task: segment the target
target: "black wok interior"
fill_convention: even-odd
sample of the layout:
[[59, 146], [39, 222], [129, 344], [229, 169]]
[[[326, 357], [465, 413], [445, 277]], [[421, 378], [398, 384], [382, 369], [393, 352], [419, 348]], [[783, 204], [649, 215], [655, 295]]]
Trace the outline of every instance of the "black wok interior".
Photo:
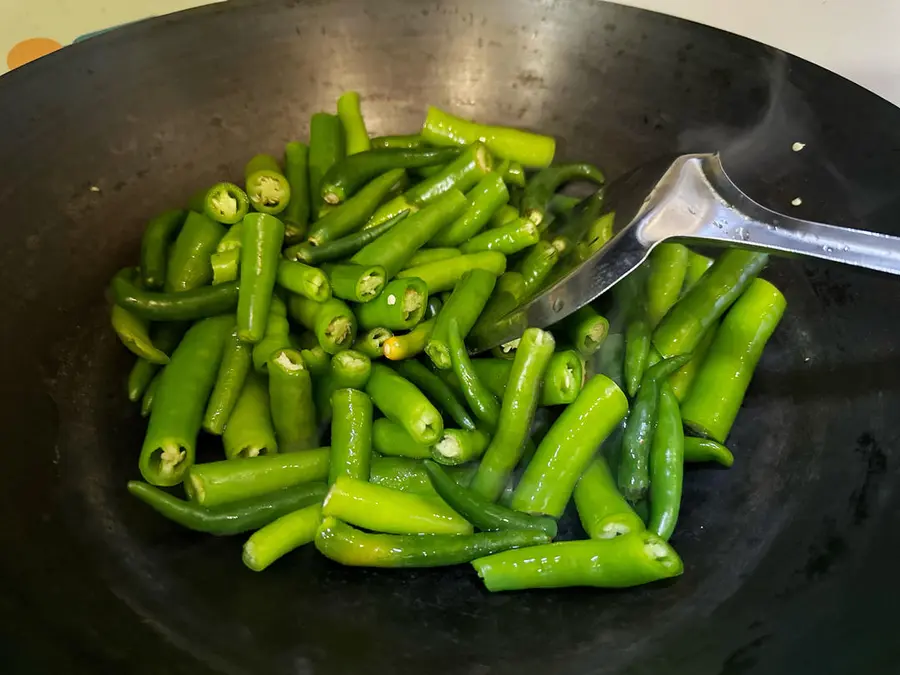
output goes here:
[[306, 137], [311, 113], [332, 108], [341, 90], [358, 89], [372, 134], [412, 132], [431, 103], [481, 120], [541, 129], [560, 138], [559, 158], [594, 160], [614, 176], [666, 152], [723, 150], [728, 172], [757, 200], [799, 216], [900, 235], [900, 111], [878, 97], [814, 65], [733, 35], [660, 15], [598, 2], [535, 0], [425, 2], [340, 0], [332, 2], [232, 2], [132, 25], [74, 46], [0, 77], [0, 322], [2, 465], [0, 472], [0, 661], [10, 673], [517, 673], [816, 674], [896, 672], [898, 608], [900, 388], [898, 281], [818, 262], [780, 260], [766, 273], [788, 296], [789, 312], [765, 354], [730, 442], [737, 460], [733, 470], [689, 469], [682, 517], [673, 543], [686, 562], [683, 578], [621, 593], [582, 589], [490, 595], [468, 566], [427, 571], [376, 571], [339, 568], [306, 547], [259, 575], [242, 568], [239, 538], [217, 539], [185, 533], [128, 497], [124, 483], [135, 476], [143, 424], [122, 386], [131, 360], [109, 329], [104, 286], [117, 269], [136, 260], [144, 221], [216, 180], [237, 176], [253, 152], [280, 152], [285, 141]]

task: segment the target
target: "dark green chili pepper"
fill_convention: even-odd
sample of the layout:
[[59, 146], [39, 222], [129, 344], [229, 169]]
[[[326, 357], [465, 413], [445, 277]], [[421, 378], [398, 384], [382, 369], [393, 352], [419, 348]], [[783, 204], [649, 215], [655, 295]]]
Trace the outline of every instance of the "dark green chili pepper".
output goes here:
[[211, 284], [216, 285], [236, 281], [239, 277], [240, 249], [236, 248], [211, 255], [210, 260], [213, 275]]
[[537, 404], [541, 383], [556, 344], [551, 333], [535, 328], [528, 328], [523, 334], [511, 370], [506, 391], [502, 399], [500, 415], [495, 432], [470, 486], [472, 490], [490, 501], [496, 501], [501, 495], [509, 477], [521, 458], [529, 435]]
[[371, 146], [360, 106], [360, 98], [358, 93], [354, 91], [349, 91], [343, 93], [337, 100], [337, 113], [343, 127], [346, 151], [347, 155], [352, 155], [365, 151], [370, 150]]
[[616, 538], [560, 542], [497, 554], [475, 560], [472, 564], [488, 590], [494, 591], [581, 586], [608, 588], [622, 588], [640, 585], [681, 575], [683, 571], [683, 564], [677, 553], [662, 539], [651, 533], [645, 531]]
[[285, 147], [284, 163], [285, 167], [285, 176], [290, 187], [290, 199], [283, 213], [283, 219], [286, 229], [286, 241], [300, 240], [305, 237], [309, 222], [311, 205], [309, 179], [309, 148], [302, 142], [288, 142]]
[[440, 230], [460, 215], [468, 203], [464, 195], [459, 190], [451, 189], [423, 209], [411, 215], [377, 239], [366, 246], [352, 257], [350, 261], [364, 265], [378, 264], [384, 267], [389, 278], [396, 276], [405, 266], [414, 253], [432, 238]]
[[409, 169], [426, 166], [443, 165], [455, 159], [460, 153], [460, 148], [443, 148], [439, 149], [386, 149], [370, 150], [353, 154], [335, 163], [324, 177], [321, 185], [322, 197], [328, 204], [339, 204], [355, 193], [359, 188], [374, 178], [388, 171]]
[[318, 446], [318, 434], [316, 409], [313, 398], [313, 387], [310, 374], [299, 351], [292, 349], [281, 349], [270, 358], [267, 370], [269, 377], [268, 390], [270, 402], [271, 417], [280, 452], [285, 453], [307, 450]]
[[618, 485], [621, 492], [632, 504], [636, 504], [645, 497], [649, 486], [649, 461], [650, 449], [656, 429], [660, 382], [690, 360], [691, 355], [682, 355], [677, 357], [666, 359], [649, 368], [644, 374], [625, 427], [622, 454], [619, 464]]
[[425, 459], [431, 457], [431, 446], [417, 441], [407, 432], [403, 426], [386, 418], [378, 418], [373, 424], [373, 430], [372, 434], [374, 450], [384, 456], [395, 457], [403, 457], [415, 459]]
[[277, 264], [276, 281], [278, 285], [292, 292], [306, 297], [313, 301], [322, 303], [331, 298], [333, 287], [328, 276], [325, 271], [302, 263], [288, 260], [281, 260]]
[[625, 339], [625, 350], [624, 373], [628, 395], [634, 398], [641, 383], [641, 379], [647, 366], [651, 343], [651, 329], [645, 318], [641, 316], [630, 321], [626, 328]]
[[320, 484], [327, 480], [330, 448], [309, 449], [301, 453], [275, 454], [249, 458], [232, 459], [193, 465], [188, 471], [184, 484], [189, 499], [201, 506], [209, 508], [262, 496], [286, 488], [314, 482]]
[[663, 357], [692, 352], [707, 331], [745, 291], [767, 263], [768, 254], [729, 248], [720, 256], [698, 282], [675, 304], [658, 325], [653, 335], [654, 344]]
[[320, 345], [328, 354], [334, 354], [344, 349], [350, 348], [356, 337], [357, 324], [355, 315], [345, 303], [337, 298], [333, 298], [325, 303], [317, 303], [301, 296], [294, 295], [290, 298], [289, 305], [290, 314], [306, 328], [315, 332]]
[[602, 345], [609, 331], [609, 320], [597, 313], [590, 305], [586, 305], [567, 317], [561, 322], [566, 336], [571, 343], [581, 354], [587, 357], [595, 353]]
[[734, 463], [734, 459], [733, 455], [729, 449], [723, 445], [715, 441], [698, 437], [684, 437], [684, 462], [701, 462], [714, 461], [729, 469]]
[[445, 370], [451, 369], [450, 350], [448, 336], [450, 321], [455, 321], [461, 337], [464, 340], [484, 308], [494, 288], [496, 281], [496, 275], [482, 269], [474, 269], [466, 272], [459, 281], [438, 315], [436, 325], [424, 349], [436, 367]]
[[502, 275], [506, 269], [506, 258], [502, 253], [495, 251], [484, 251], [465, 255], [455, 256], [451, 258], [407, 268], [399, 272], [397, 276], [401, 278], [412, 277], [421, 279], [427, 284], [429, 293], [434, 294], [444, 291], [452, 290], [463, 276], [468, 272], [474, 270], [483, 270], [489, 272], [495, 277]]
[[548, 241], [542, 240], [529, 249], [519, 264], [517, 271], [522, 275], [524, 286], [524, 293], [523, 300], [539, 290], [544, 282], [549, 276], [560, 257], [559, 251]]
[[142, 284], [148, 289], [162, 289], [166, 279], [170, 245], [185, 222], [187, 211], [183, 210], [171, 210], [163, 213], [150, 220], [145, 230], [142, 238], [140, 264]]
[[371, 374], [371, 360], [364, 354], [355, 350], [349, 349], [338, 353], [332, 359], [329, 365], [329, 373], [317, 384], [316, 393], [317, 408], [320, 422], [328, 422], [332, 417], [332, 396], [335, 391], [346, 388], [362, 390], [367, 382]]
[[450, 259], [461, 255], [460, 250], [456, 248], [426, 248], [418, 251], [411, 257], [407, 264], [409, 268]]
[[458, 399], [456, 394], [447, 383], [421, 363], [415, 360], [406, 360], [398, 362], [394, 367], [399, 374], [421, 389], [436, 406], [450, 416], [458, 426], [473, 432], [476, 427], [474, 421], [468, 413], [462, 401]]
[[210, 258], [225, 233], [225, 227], [203, 215], [190, 211], [187, 216], [174, 244], [168, 261], [165, 286], [166, 292], [185, 292], [209, 284], [212, 279], [212, 270]]
[[315, 246], [307, 242], [286, 249], [284, 255], [287, 259], [301, 261], [311, 265], [348, 258], [385, 233], [405, 218], [410, 211], [406, 210], [394, 217], [370, 229], [355, 233], [320, 246]]
[[[464, 193], [475, 187], [481, 179], [491, 172], [493, 165], [493, 160], [490, 153], [482, 143], [476, 141], [463, 151], [459, 157], [445, 166], [441, 171], [423, 180], [406, 191], [402, 196], [407, 203], [416, 205], [421, 207], [433, 203], [448, 192], [454, 189]], [[449, 222], [453, 222], [463, 211], [459, 211]]]
[[241, 252], [241, 279], [237, 315], [238, 332], [242, 340], [252, 343], [257, 343], [263, 338], [272, 295], [279, 266], [284, 230], [282, 222], [273, 216], [263, 213], [255, 213], [247, 216], [243, 222], [243, 238]]
[[603, 190], [599, 190], [578, 203], [572, 211], [558, 222], [551, 223], [549, 218], [542, 220], [542, 225], [548, 226], [547, 237], [551, 243], [559, 252], [561, 258], [565, 258], [575, 253], [578, 244], [590, 239], [592, 229], [598, 220], [602, 218], [602, 212], [604, 205], [604, 194]]
[[356, 306], [356, 314], [360, 325], [365, 329], [383, 327], [393, 330], [407, 330], [413, 328], [422, 320], [427, 305], [428, 289], [424, 282], [417, 278], [404, 278], [390, 281], [373, 301]]
[[608, 539], [644, 530], [644, 523], [618, 491], [615, 477], [602, 453], [598, 453], [576, 484], [574, 492], [574, 499], [580, 521], [586, 533], [593, 539]]
[[479, 124], [459, 118], [434, 107], [429, 107], [421, 134], [425, 141], [437, 146], [463, 145], [483, 140], [493, 155], [501, 159], [508, 159], [512, 162], [518, 162], [527, 167], [541, 168], [551, 165], [555, 151], [555, 141], [552, 137], [540, 135], [512, 128]]
[[137, 481], [129, 481], [128, 486], [129, 492], [168, 519], [188, 529], [220, 536], [226, 536], [256, 530], [283, 516], [320, 501], [326, 493], [326, 486], [322, 483], [308, 483], [243, 500], [208, 508], [193, 502], [179, 499], [150, 485]]
[[393, 169], [376, 177], [351, 198], [320, 219], [310, 231], [309, 240], [312, 245], [321, 246], [357, 231], [366, 223], [386, 197], [400, 181], [404, 180], [405, 176], [403, 169]]
[[448, 331], [448, 343], [450, 348], [451, 364], [470, 409], [491, 430], [496, 429], [500, 414], [500, 403], [481, 381], [476, 372], [469, 357], [456, 320], [451, 319]]
[[327, 275], [335, 296], [345, 300], [349, 300], [361, 303], [367, 303], [380, 295], [385, 286], [385, 275], [384, 268], [378, 265], [367, 266], [345, 263], [327, 263], [323, 266], [323, 270]]
[[371, 397], [358, 389], [345, 388], [336, 390], [332, 396], [333, 415], [331, 429], [332, 436], [329, 475], [329, 485], [333, 485], [339, 477], [357, 478], [363, 481], [368, 480], [372, 446], [373, 407]]
[[593, 165], [585, 163], [555, 165], [544, 169], [530, 179], [525, 187], [521, 206], [522, 214], [537, 225], [541, 225], [546, 215], [549, 202], [554, 193], [564, 184], [576, 180], [583, 180], [592, 182], [598, 185], [603, 185], [605, 181], [603, 173]]
[[462, 215], [444, 228], [433, 237], [432, 242], [435, 246], [457, 246], [467, 241], [483, 229], [488, 223], [491, 217], [499, 208], [507, 203], [509, 196], [505, 183], [499, 174], [492, 172], [484, 176], [466, 195], [468, 202], [468, 207]]
[[129, 311], [117, 305], [113, 305], [111, 312], [111, 323], [117, 335], [124, 346], [135, 355], [152, 363], [163, 365], [169, 363], [169, 356], [163, 351], [154, 345], [150, 337], [148, 323]]
[[[154, 378], [161, 366], [139, 357], [129, 373], [127, 384], [128, 401], [135, 402], [141, 399], [150, 383]], [[171, 354], [182, 338], [188, 326], [182, 323], [160, 323], [153, 326], [151, 332], [152, 341], [155, 346], [166, 354]]]
[[492, 295], [472, 330], [476, 335], [491, 326], [499, 318], [504, 316], [517, 307], [526, 292], [524, 279], [519, 272], [509, 271], [499, 276]]
[[715, 261], [711, 258], [690, 250], [688, 252], [688, 263], [684, 281], [683, 294], [691, 289]]
[[346, 155], [344, 135], [342, 125], [338, 116], [325, 113], [317, 113], [311, 116], [309, 138], [309, 179], [312, 213], [317, 215], [324, 202], [321, 196], [321, 184], [324, 177], [330, 167]]
[[460, 250], [464, 253], [474, 253], [480, 251], [497, 251], [506, 255], [514, 254], [538, 243], [540, 236], [537, 227], [532, 221], [522, 218], [517, 218], [509, 222], [481, 233], [461, 245]]
[[375, 227], [405, 211], [413, 214], [420, 210], [419, 205], [413, 204], [404, 195], [399, 195], [381, 205], [363, 227], [364, 231]]
[[247, 375], [243, 387], [226, 425], [222, 437], [226, 459], [244, 458], [278, 453], [278, 446], [272, 422], [271, 408], [266, 380], [256, 373], [251, 371]]
[[[682, 408], [682, 415], [686, 426], [702, 435], [723, 443], [729, 434], [765, 345], [776, 329], [786, 308], [786, 300], [777, 288], [765, 280], [756, 279], [727, 313], [716, 333], [705, 359], [699, 368], [691, 391]], [[705, 282], [701, 280], [695, 288], [699, 288]], [[715, 263], [708, 273], [713, 275]]]
[[152, 409], [153, 400], [155, 396], [155, 392], [160, 380], [160, 375], [158, 372], [151, 380], [146, 389], [141, 400], [141, 409], [140, 413], [142, 417], [148, 417]]
[[254, 571], [262, 571], [281, 557], [300, 546], [313, 542], [321, 519], [321, 504], [313, 504], [302, 509], [284, 515], [253, 533], [243, 546], [242, 560], [247, 567]]
[[324, 517], [317, 533], [315, 543], [319, 552], [342, 565], [393, 568], [435, 567], [464, 563], [479, 557], [521, 546], [525, 547], [548, 542], [550, 538], [539, 530], [509, 530], [462, 535], [456, 534], [393, 535], [389, 534], [370, 534], [352, 527], [333, 517]]
[[385, 365], [374, 363], [372, 367], [372, 374], [366, 386], [366, 392], [371, 396], [374, 403], [388, 418], [402, 425], [417, 442], [429, 445], [434, 444], [443, 434], [443, 421], [438, 410], [417, 387]]
[[185, 472], [194, 462], [195, 446], [207, 400], [213, 388], [227, 338], [234, 327], [234, 319], [229, 315], [202, 320], [189, 329], [172, 355], [170, 362], [163, 371], [155, 394], [147, 432], [140, 455], [139, 466], [144, 479], [153, 485], [170, 486], [180, 483]]
[[414, 148], [421, 148], [426, 146], [424, 139], [418, 134], [410, 134], [406, 135], [388, 135], [371, 138], [372, 149], [399, 148], [411, 149]]
[[270, 155], [260, 154], [253, 157], [247, 164], [245, 168], [245, 188], [251, 204], [256, 211], [271, 215], [277, 215], [285, 209], [291, 198], [290, 184], [281, 169], [276, 159]]
[[219, 182], [207, 190], [203, 199], [203, 213], [209, 218], [217, 222], [227, 225], [232, 225], [240, 222], [249, 210], [249, 199], [245, 191], [235, 184], [228, 182]]
[[358, 335], [353, 345], [353, 349], [362, 353], [371, 359], [380, 358], [384, 356], [384, 346], [385, 342], [393, 337], [393, 332], [387, 328], [381, 327], [377, 327]]
[[443, 435], [439, 441], [430, 448], [430, 457], [435, 461], [448, 466], [453, 466], [477, 460], [483, 455], [490, 441], [490, 437], [484, 432], [480, 430], [452, 429], [445, 429]]
[[401, 335], [395, 335], [384, 342], [383, 348], [384, 354], [387, 359], [394, 361], [412, 358], [423, 352], [437, 320], [433, 318], [419, 323], [411, 332]]
[[684, 245], [673, 243], [661, 243], [651, 253], [649, 259], [650, 272], [647, 278], [647, 315], [651, 326], [656, 326], [678, 299], [681, 292], [688, 266], [688, 259], [689, 251]]
[[241, 341], [235, 329], [228, 338], [224, 349], [215, 384], [208, 402], [201, 426], [210, 433], [218, 435], [222, 434], [240, 395], [252, 362], [250, 345]]
[[552, 539], [557, 533], [557, 525], [555, 519], [520, 513], [486, 500], [474, 492], [458, 485], [443, 469], [434, 462], [426, 460], [424, 464], [435, 490], [449, 506], [480, 530], [485, 531], [518, 530], [539, 530]]
[[443, 306], [443, 302], [438, 295], [429, 296], [424, 317], [426, 319], [430, 319], [435, 318], [442, 308]]
[[650, 452], [650, 485], [649, 492], [650, 514], [647, 529], [668, 541], [674, 531], [677, 521], [681, 503], [684, 457], [684, 437], [678, 401], [668, 383], [663, 383], [660, 387], [660, 395], [658, 407], [658, 421]]

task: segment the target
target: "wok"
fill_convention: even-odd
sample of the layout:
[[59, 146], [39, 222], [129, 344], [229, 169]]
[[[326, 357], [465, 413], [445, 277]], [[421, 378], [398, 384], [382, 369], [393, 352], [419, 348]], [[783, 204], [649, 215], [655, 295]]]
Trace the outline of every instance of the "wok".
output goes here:
[[153, 213], [185, 201], [197, 188], [238, 173], [248, 156], [306, 135], [309, 114], [332, 106], [340, 90], [359, 89], [372, 133], [413, 131], [430, 103], [487, 121], [539, 128], [562, 139], [559, 157], [595, 160], [614, 176], [664, 153], [721, 150], [729, 173], [755, 199], [780, 210], [801, 196], [800, 217], [896, 234], [900, 177], [900, 112], [871, 93], [801, 60], [727, 33], [655, 14], [596, 2], [437, 2], [337, 0], [333, 2], [235, 2], [140, 23], [85, 42], [15, 71], [0, 80], [0, 346], [4, 442], [0, 492], [4, 552], [0, 557], [0, 663], [11, 673], [592, 673], [740, 674], [895, 672], [898, 657], [896, 557], [900, 550], [898, 290], [892, 278], [810, 261], [777, 261], [767, 273], [788, 295], [789, 311], [764, 357], [730, 442], [738, 461], [732, 470], [690, 469], [676, 545], [686, 564], [684, 576], [670, 583], [621, 592], [578, 590], [489, 595], [468, 567], [414, 572], [345, 569], [303, 549], [259, 576], [242, 568], [238, 539], [214, 539], [180, 531], [128, 497], [123, 485], [135, 469], [143, 425], [122, 391], [130, 359], [108, 327], [103, 288], [114, 271], [136, 259], [142, 225]]

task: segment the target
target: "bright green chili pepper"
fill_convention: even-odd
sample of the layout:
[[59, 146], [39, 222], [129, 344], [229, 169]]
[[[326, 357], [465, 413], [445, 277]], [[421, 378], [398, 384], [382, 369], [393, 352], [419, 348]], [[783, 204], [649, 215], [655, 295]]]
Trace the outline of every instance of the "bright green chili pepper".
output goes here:
[[252, 360], [254, 369], [261, 374], [267, 371], [269, 358], [277, 351], [291, 346], [290, 331], [290, 325], [285, 315], [286, 309], [283, 301], [277, 296], [273, 296], [267, 320], [265, 333], [263, 339], [252, 347]]
[[392, 218], [372, 228], [340, 238], [320, 246], [315, 246], [308, 241], [291, 247], [283, 251], [286, 259], [299, 261], [314, 265], [348, 258], [382, 235], [401, 221], [408, 215], [409, 210], [401, 212]]
[[241, 249], [243, 238], [243, 227], [242, 222], [238, 222], [230, 227], [219, 242], [216, 248], [216, 253], [224, 253]]
[[430, 445], [438, 441], [443, 433], [443, 423], [440, 413], [417, 387], [385, 365], [374, 363], [372, 367], [372, 374], [366, 386], [366, 392], [371, 396], [374, 403], [388, 418], [402, 425], [417, 442]]
[[338, 116], [325, 113], [317, 113], [311, 116], [309, 138], [309, 185], [311, 200], [311, 212], [318, 215], [320, 207], [325, 203], [321, 196], [321, 184], [325, 175], [332, 165], [344, 157], [346, 153], [344, 134], [341, 122]]
[[[474, 188], [484, 176], [490, 173], [493, 166], [493, 160], [490, 153], [482, 143], [473, 143], [461, 153], [459, 157], [447, 165], [439, 172], [425, 179], [407, 190], [402, 195], [404, 202], [422, 207], [430, 204], [454, 189], [464, 193]], [[450, 222], [463, 214], [461, 210]]]
[[316, 393], [317, 407], [320, 421], [327, 422], [332, 418], [332, 396], [335, 391], [346, 388], [362, 390], [367, 382], [371, 374], [371, 360], [364, 354], [353, 349], [349, 349], [338, 353], [331, 360], [328, 375], [317, 384]]
[[399, 195], [381, 205], [363, 227], [363, 231], [374, 228], [388, 220], [393, 218], [404, 211], [413, 214], [420, 210], [419, 205], [411, 203], [404, 195]]
[[641, 383], [641, 379], [647, 366], [651, 344], [651, 329], [646, 319], [642, 315], [629, 322], [626, 328], [625, 339], [625, 350], [624, 375], [628, 394], [631, 398], [635, 396]]
[[192, 290], [209, 284], [212, 279], [212, 270], [210, 258], [226, 231], [222, 225], [201, 214], [190, 211], [187, 216], [176, 239], [169, 257], [166, 274], [165, 291], [171, 293], [178, 293]]
[[333, 415], [331, 429], [332, 434], [329, 476], [329, 486], [341, 477], [355, 478], [363, 481], [368, 480], [372, 446], [373, 405], [370, 396], [357, 389], [346, 388], [336, 390], [332, 396]]
[[250, 345], [241, 341], [235, 329], [230, 335], [226, 343], [214, 387], [210, 396], [202, 422], [203, 428], [210, 433], [221, 435], [236, 404], [241, 392], [252, 363]]
[[550, 274], [560, 257], [559, 250], [548, 241], [542, 240], [529, 249], [519, 264], [517, 271], [521, 274], [524, 282], [524, 293], [523, 300], [538, 291]]
[[515, 207], [509, 204], [506, 204], [499, 208], [491, 217], [488, 227], [491, 228], [497, 228], [508, 224], [520, 218], [519, 210]]
[[601, 347], [609, 332], [609, 321], [589, 305], [585, 305], [561, 321], [566, 336], [573, 346], [585, 357], [592, 355]]
[[415, 360], [404, 360], [395, 365], [394, 369], [403, 377], [421, 389], [434, 404], [452, 418], [457, 425], [470, 431], [474, 431], [476, 426], [474, 421], [451, 387], [447, 383], [421, 363]]
[[[138, 358], [130, 371], [127, 382], [127, 392], [129, 401], [136, 402], [142, 398], [151, 382], [161, 367], [160, 364], [153, 363], [142, 358]], [[151, 335], [154, 346], [167, 354], [171, 354], [182, 338], [187, 328], [184, 323], [160, 323], [153, 326], [151, 330]]]
[[698, 437], [684, 437], [684, 462], [701, 462], [714, 461], [723, 466], [729, 468], [733, 465], [734, 461], [733, 455], [729, 449], [723, 445], [715, 441]]
[[354, 91], [349, 91], [342, 94], [337, 100], [337, 112], [344, 130], [344, 136], [347, 156], [370, 150], [371, 144], [360, 107], [360, 98], [358, 93]]
[[[523, 334], [513, 363], [506, 391], [502, 400], [500, 414], [496, 430], [470, 486], [472, 490], [490, 501], [495, 501], [500, 497], [510, 475], [522, 457], [536, 409], [541, 382], [555, 348], [555, 342], [551, 333], [537, 328], [528, 328]], [[542, 503], [526, 492], [522, 492], [521, 504]], [[516, 494], [521, 490], [525, 479], [528, 475], [527, 470]], [[525, 511], [516, 505], [516, 496], [514, 495], [513, 507]], [[559, 513], [549, 513], [557, 517], [561, 514]], [[529, 464], [529, 469], [534, 465], [534, 461]], [[578, 407], [578, 401], [572, 406]]]
[[[575, 401], [583, 386], [584, 378], [584, 360], [575, 350], [562, 350], [554, 353], [550, 360], [541, 385], [539, 405], [544, 406], [567, 405]], [[476, 358], [472, 363], [475, 371], [483, 383], [497, 398], [502, 398], [506, 389], [512, 367], [512, 360], [497, 358]]]
[[694, 381], [699, 370], [703, 363], [715, 337], [718, 326], [714, 325], [707, 332], [698, 344], [690, 361], [670, 376], [669, 383], [680, 403], [685, 401], [692, 391]]
[[502, 253], [495, 251], [484, 251], [455, 257], [448, 259], [407, 268], [399, 272], [397, 276], [401, 278], [412, 277], [421, 279], [427, 284], [429, 293], [434, 294], [443, 291], [452, 290], [464, 274], [473, 270], [484, 270], [489, 272], [495, 277], [502, 275], [506, 269], [506, 258]]
[[325, 263], [323, 267], [335, 295], [341, 299], [363, 303], [369, 302], [379, 296], [385, 287], [385, 273], [384, 268], [378, 265], [365, 266], [347, 263]]
[[688, 252], [688, 263], [684, 281], [683, 294], [691, 289], [715, 261], [711, 258], [690, 250]]
[[461, 254], [460, 250], [456, 248], [426, 248], [418, 251], [411, 257], [407, 264], [409, 269], [411, 268], [426, 264], [437, 262], [460, 256]]
[[484, 453], [490, 441], [490, 437], [484, 432], [480, 430], [452, 429], [445, 429], [441, 439], [430, 448], [430, 457], [441, 464], [451, 466], [462, 464], [479, 459]]
[[517, 218], [512, 221], [481, 233], [461, 245], [460, 250], [464, 253], [474, 253], [480, 251], [497, 251], [506, 255], [514, 254], [538, 243], [540, 236], [537, 227], [532, 221], [522, 218]]
[[504, 180], [507, 184], [516, 186], [522, 188], [526, 188], [526, 177], [524, 168], [521, 163], [504, 159], [498, 172], [502, 175]]
[[384, 342], [383, 348], [384, 354], [387, 359], [394, 361], [412, 358], [423, 352], [436, 323], [436, 319], [432, 318], [420, 323], [410, 332], [402, 335], [395, 335]]
[[508, 127], [484, 125], [462, 119], [433, 107], [429, 107], [421, 134], [425, 141], [434, 145], [464, 145], [480, 141], [484, 142], [496, 157], [520, 163], [527, 167], [541, 168], [551, 165], [555, 151], [555, 141], [552, 137], [540, 135]]
[[139, 465], [144, 479], [153, 485], [170, 486], [180, 484], [185, 471], [193, 464], [197, 436], [199, 432], [206, 402], [213, 388], [227, 338], [235, 324], [232, 316], [221, 316], [198, 322], [189, 330], [173, 353], [170, 362], [162, 372], [155, 394], [147, 432], [141, 451]]
[[395, 457], [404, 457], [414, 459], [425, 459], [431, 457], [431, 446], [419, 442], [412, 438], [403, 426], [386, 418], [378, 418], [373, 424], [373, 449], [384, 456]]
[[273, 354], [269, 361], [268, 368], [269, 382], [268, 387], [271, 415], [280, 452], [304, 451], [318, 446], [318, 431], [311, 376], [299, 351], [292, 349], [282, 349]]
[[383, 327], [393, 330], [407, 330], [414, 327], [422, 320], [427, 306], [428, 294], [427, 286], [422, 280], [415, 278], [394, 279], [387, 284], [378, 297], [371, 301], [356, 307], [356, 315], [361, 326], [366, 329]]
[[167, 268], [169, 256], [169, 247], [184, 223], [188, 212], [184, 210], [171, 210], [160, 214], [149, 221], [142, 238], [140, 260], [141, 278], [144, 287], [151, 290], [163, 288], [167, 275]]
[[678, 401], [668, 384], [663, 383], [660, 388], [660, 395], [658, 407], [658, 421], [650, 452], [650, 486], [649, 491], [650, 513], [647, 529], [668, 541], [674, 531], [677, 521], [681, 502], [684, 459], [684, 437]]
[[211, 187], [205, 194], [203, 201], [203, 212], [208, 218], [225, 225], [232, 225], [240, 222], [249, 210], [249, 198], [245, 191], [235, 184], [228, 182], [220, 182]]
[[222, 438], [226, 459], [253, 457], [278, 453], [278, 445], [271, 419], [271, 407], [266, 381], [259, 375], [252, 371], [247, 374], [243, 387], [222, 434]]
[[420, 134], [408, 134], [404, 135], [388, 135], [371, 138], [372, 149], [401, 148], [409, 149], [426, 147], [426, 143]]
[[211, 255], [210, 260], [212, 271], [212, 284], [215, 285], [236, 281], [239, 277], [240, 249], [236, 248], [219, 253], [215, 253]]
[[526, 290], [523, 276], [519, 272], [509, 271], [499, 276], [492, 295], [472, 330], [476, 335], [491, 326], [499, 318], [504, 316], [517, 307], [521, 299], [525, 296]]
[[264, 337], [269, 308], [279, 266], [281, 249], [284, 235], [284, 227], [281, 221], [273, 216], [263, 213], [255, 213], [247, 216], [243, 221], [243, 233], [240, 272], [241, 278], [237, 314], [238, 333], [242, 340], [252, 343], [258, 342]]
[[284, 173], [290, 187], [290, 199], [283, 213], [283, 220], [285, 224], [285, 238], [286, 242], [300, 241], [306, 236], [310, 215], [311, 204], [309, 178], [309, 148], [302, 142], [288, 142], [285, 147], [284, 163], [285, 167]]
[[[369, 481], [375, 484], [401, 491], [430, 495], [438, 498], [422, 460], [403, 457], [374, 457], [372, 462]], [[467, 484], [476, 469], [472, 464], [467, 466], [446, 467], [445, 472], [461, 485]]]
[[455, 321], [462, 339], [466, 337], [485, 306], [494, 288], [496, 281], [496, 275], [482, 269], [475, 269], [465, 272], [438, 315], [436, 324], [425, 350], [435, 366], [443, 370], [451, 369], [448, 333], [451, 320]]
[[287, 260], [281, 260], [277, 263], [276, 276], [276, 283], [283, 288], [306, 297], [316, 302], [324, 302], [331, 298], [333, 287], [325, 271], [298, 262]]
[[647, 315], [651, 326], [656, 326], [678, 299], [682, 289], [688, 267], [689, 250], [684, 245], [675, 243], [661, 243], [651, 253], [649, 259], [650, 272], [647, 279]]
[[470, 409], [490, 430], [496, 429], [500, 415], [500, 404], [487, 387], [483, 384], [474, 368], [470, 359], [455, 319], [451, 319], [448, 331], [448, 343], [450, 348], [451, 364]]
[[148, 323], [129, 311], [117, 305], [113, 305], [111, 312], [111, 322], [115, 332], [124, 346], [135, 355], [152, 363], [163, 365], [169, 363], [169, 356], [163, 351], [154, 345], [150, 336]]
[[[699, 369], [691, 391], [682, 408], [682, 416], [687, 427], [722, 444], [729, 434], [765, 345], [774, 332], [786, 308], [786, 300], [777, 288], [765, 280], [756, 279], [727, 313], [716, 333], [705, 359]], [[709, 274], [715, 271], [714, 265]]]
[[602, 186], [605, 181], [604, 174], [595, 166], [585, 163], [554, 165], [541, 170], [528, 181], [523, 194], [521, 208], [523, 216], [540, 226], [546, 215], [551, 198], [562, 185], [569, 182], [579, 180], [589, 181]]
[[520, 511], [560, 517], [574, 490], [576, 484], [589, 464], [596, 450], [624, 418], [629, 406], [625, 395], [612, 380], [602, 375], [595, 375], [585, 385], [577, 400], [563, 411], [541, 442], [515, 490], [511, 502], [512, 508]]
[[507, 203], [509, 196], [505, 183], [499, 174], [492, 172], [482, 178], [466, 195], [468, 206], [463, 214], [436, 234], [431, 241], [436, 246], [457, 246], [464, 243], [477, 234], [487, 225], [491, 217], [499, 208]]
[[253, 571], [262, 571], [281, 557], [300, 546], [313, 542], [321, 519], [321, 504], [313, 504], [304, 508], [282, 516], [252, 534], [243, 546], [242, 559], [245, 565]]
[[314, 331], [321, 347], [329, 354], [334, 354], [344, 349], [349, 349], [356, 337], [357, 324], [355, 315], [345, 303], [337, 298], [333, 298], [325, 303], [317, 303], [306, 298], [294, 295], [290, 298], [288, 306], [291, 316], [308, 329]]
[[300, 350], [301, 355], [314, 381], [315, 382], [326, 376], [330, 367], [331, 357], [317, 343], [313, 348]]
[[574, 502], [583, 528], [591, 539], [608, 539], [644, 530], [644, 523], [618, 490], [615, 477], [603, 455], [598, 453], [576, 484], [574, 492]]
[[276, 159], [270, 155], [260, 154], [253, 157], [245, 167], [245, 188], [251, 204], [256, 211], [271, 215], [277, 215], [285, 209], [291, 198], [290, 184], [281, 169]]
[[393, 332], [385, 327], [376, 327], [362, 334], [358, 335], [353, 345], [353, 349], [360, 352], [365, 355], [370, 359], [380, 358], [384, 356], [384, 344], [393, 337]]

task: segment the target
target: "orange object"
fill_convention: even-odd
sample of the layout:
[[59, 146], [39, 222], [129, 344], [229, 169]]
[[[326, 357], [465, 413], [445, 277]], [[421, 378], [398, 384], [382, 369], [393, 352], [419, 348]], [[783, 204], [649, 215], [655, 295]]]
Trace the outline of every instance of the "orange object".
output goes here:
[[12, 47], [7, 55], [7, 66], [11, 70], [60, 49], [63, 46], [59, 42], [50, 38], [38, 37], [40, 38], [31, 38], [21, 41]]

